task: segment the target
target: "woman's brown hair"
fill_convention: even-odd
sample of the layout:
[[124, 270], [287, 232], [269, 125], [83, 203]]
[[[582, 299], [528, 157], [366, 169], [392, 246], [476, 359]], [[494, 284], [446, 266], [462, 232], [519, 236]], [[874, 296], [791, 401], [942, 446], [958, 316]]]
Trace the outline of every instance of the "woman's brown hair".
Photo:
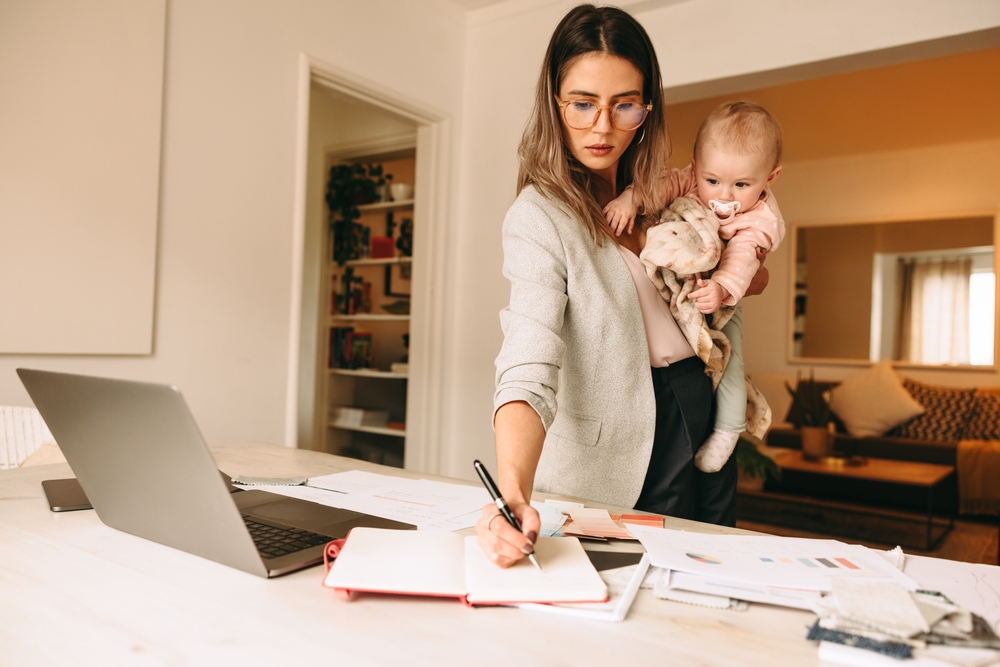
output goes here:
[[[660, 71], [652, 43], [642, 26], [629, 14], [618, 8], [581, 5], [571, 10], [556, 27], [546, 52], [537, 86], [533, 112], [526, 126], [518, 152], [519, 159], [518, 192], [532, 184], [544, 195], [559, 202], [589, 227], [595, 242], [601, 244], [604, 237], [617, 241], [606, 223], [601, 202], [610, 200], [629, 184], [633, 187], [633, 201], [640, 209], [652, 213], [656, 208], [654, 201], [655, 184], [669, 168], [670, 143], [665, 118]], [[564, 144], [560, 112], [556, 99], [565, 72], [574, 59], [588, 53], [601, 53], [622, 58], [631, 63], [643, 76], [643, 99], [653, 105], [640, 129], [619, 161], [616, 182], [619, 192], [610, 192], [610, 184], [577, 161]]]

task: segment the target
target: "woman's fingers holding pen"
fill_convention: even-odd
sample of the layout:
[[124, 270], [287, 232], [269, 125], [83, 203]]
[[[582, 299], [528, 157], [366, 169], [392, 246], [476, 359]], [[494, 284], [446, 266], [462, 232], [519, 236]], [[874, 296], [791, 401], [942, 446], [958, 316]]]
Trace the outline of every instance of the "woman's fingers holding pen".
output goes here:
[[479, 546], [492, 562], [501, 567], [509, 567], [534, 551], [534, 542], [537, 538], [540, 523], [537, 512], [529, 505], [513, 503], [511, 509], [521, 522], [524, 532], [518, 531], [505, 519], [494, 504], [485, 505], [483, 514], [476, 524]]

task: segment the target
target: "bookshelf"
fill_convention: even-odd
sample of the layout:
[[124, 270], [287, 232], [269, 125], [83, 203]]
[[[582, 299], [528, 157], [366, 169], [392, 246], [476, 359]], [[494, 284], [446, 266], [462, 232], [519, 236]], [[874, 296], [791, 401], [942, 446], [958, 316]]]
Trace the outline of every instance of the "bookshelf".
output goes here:
[[[320, 338], [325, 342], [324, 375], [316, 412], [323, 418], [321, 449], [327, 452], [382, 464], [403, 467], [407, 436], [406, 423], [408, 380], [408, 344], [410, 317], [409, 285], [413, 262], [397, 245], [404, 223], [413, 230], [414, 199], [359, 204], [357, 223], [367, 230], [368, 244], [362, 243], [362, 256], [339, 265], [334, 260], [334, 237], [328, 228], [324, 270], [326, 317], [321, 319]], [[414, 183], [415, 149], [381, 160], [376, 156], [353, 157], [350, 162], [382, 164], [385, 172], [393, 175], [392, 183]], [[364, 423], [359, 423], [358, 410], [364, 411]], [[386, 256], [371, 257], [379, 251]]]

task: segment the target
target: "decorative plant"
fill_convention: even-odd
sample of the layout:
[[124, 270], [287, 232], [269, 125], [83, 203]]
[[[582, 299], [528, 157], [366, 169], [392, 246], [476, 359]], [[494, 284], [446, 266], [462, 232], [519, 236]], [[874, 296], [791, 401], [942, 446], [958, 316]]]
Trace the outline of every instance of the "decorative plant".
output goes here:
[[355, 221], [361, 216], [357, 205], [374, 202], [380, 187], [385, 185], [391, 174], [385, 174], [381, 164], [340, 164], [330, 168], [325, 197], [329, 213], [329, 221], [333, 238], [333, 258], [340, 266], [346, 261], [360, 256], [361, 242], [361, 226]]
[[794, 389], [785, 381], [785, 385], [801, 415], [802, 426], [826, 427], [831, 420], [832, 414], [828, 403], [824, 395], [824, 391], [815, 383], [812, 369], [811, 368], [808, 385], [802, 382], [801, 373], [797, 373], [796, 388]]
[[411, 218], [403, 218], [400, 224], [400, 232], [395, 244], [401, 255], [405, 257], [411, 257], [413, 248], [413, 223]]
[[747, 476], [763, 480], [772, 479], [776, 480], [781, 478], [781, 469], [772, 458], [760, 452], [755, 443], [743, 438], [739, 438], [735, 450], [738, 470]]

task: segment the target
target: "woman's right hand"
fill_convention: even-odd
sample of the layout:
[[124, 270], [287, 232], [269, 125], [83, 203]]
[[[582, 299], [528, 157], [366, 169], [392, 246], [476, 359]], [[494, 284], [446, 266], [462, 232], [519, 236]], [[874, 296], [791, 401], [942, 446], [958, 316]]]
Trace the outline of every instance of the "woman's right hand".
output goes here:
[[484, 506], [481, 518], [477, 522], [475, 526], [478, 537], [478, 542], [485, 555], [496, 565], [503, 568], [509, 567], [528, 555], [534, 552], [534, 544], [537, 539], [540, 526], [540, 519], [537, 511], [527, 503], [510, 501], [508, 506], [522, 526], [523, 533], [516, 530], [503, 516], [496, 505], [491, 503]]

